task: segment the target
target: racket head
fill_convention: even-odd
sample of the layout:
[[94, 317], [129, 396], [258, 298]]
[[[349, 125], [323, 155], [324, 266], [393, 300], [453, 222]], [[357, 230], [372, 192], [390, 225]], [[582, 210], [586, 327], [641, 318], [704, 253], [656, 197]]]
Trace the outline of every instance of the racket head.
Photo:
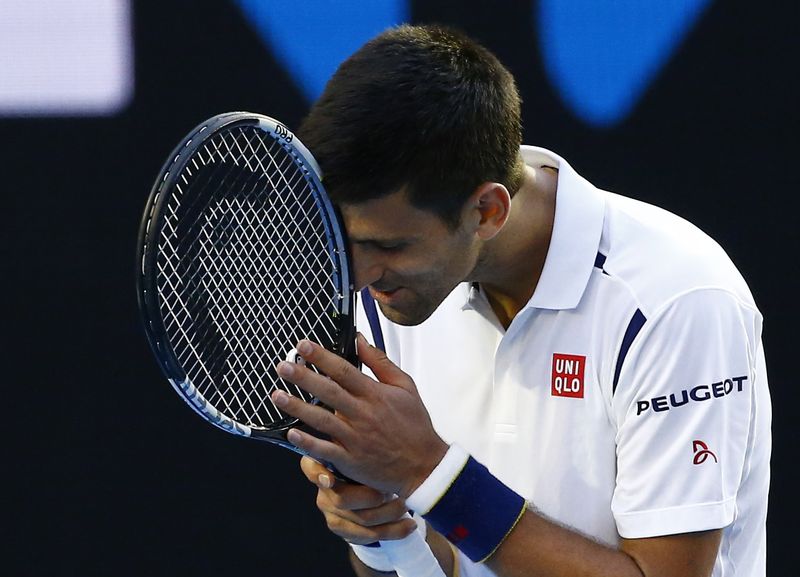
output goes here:
[[199, 124], [178, 144], [159, 173], [146, 204], [140, 228], [137, 249], [137, 299], [147, 339], [162, 370], [179, 395], [203, 418], [227, 432], [277, 443], [296, 450], [284, 437], [288, 429], [304, 425], [275, 407], [269, 396], [277, 387], [314, 404], [315, 398], [278, 376], [274, 367], [279, 360], [299, 360], [293, 348], [301, 338], [311, 339], [355, 363], [354, 297], [344, 228], [323, 187], [319, 167], [310, 153], [285, 125], [270, 117], [246, 112], [230, 112], [215, 116]]

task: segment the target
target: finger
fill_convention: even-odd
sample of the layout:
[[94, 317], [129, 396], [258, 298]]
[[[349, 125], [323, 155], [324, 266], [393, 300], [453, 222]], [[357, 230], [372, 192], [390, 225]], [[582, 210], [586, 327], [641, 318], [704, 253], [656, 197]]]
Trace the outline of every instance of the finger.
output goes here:
[[416, 530], [416, 521], [408, 518], [380, 525], [369, 527], [363, 526], [348, 519], [330, 514], [324, 514], [329, 529], [334, 533], [349, 542], [355, 544], [369, 544], [378, 541], [395, 540], [405, 538]]
[[[302, 452], [318, 460], [331, 463], [338, 470], [343, 470], [339, 463], [349, 463], [346, 452], [341, 445], [335, 442], [320, 438], [299, 429], [290, 429], [287, 433], [287, 440], [294, 445]], [[320, 410], [327, 412], [323, 409]]]
[[305, 361], [311, 363], [320, 371], [338, 384], [343, 389], [357, 396], [366, 392], [373, 385], [374, 381], [345, 359], [308, 340], [301, 340], [297, 346], [297, 350]]
[[355, 510], [370, 509], [380, 507], [387, 503], [398, 499], [396, 495], [383, 493], [364, 485], [351, 483], [338, 482], [336, 486], [331, 488], [322, 488], [318, 493], [322, 494], [317, 498], [323, 499], [329, 510]]
[[[275, 390], [271, 395], [272, 402], [284, 412], [302, 421], [313, 429], [331, 439], [344, 440], [350, 439], [350, 432], [348, 424], [331, 411], [319, 406], [310, 404], [281, 390]], [[342, 446], [329, 440], [319, 438], [309, 433], [295, 429], [290, 429], [287, 433], [287, 440], [312, 457], [323, 462], [331, 463], [335, 466], [333, 459], [340, 459], [344, 456]]]
[[359, 359], [367, 366], [371, 369], [373, 373], [380, 382], [400, 386], [404, 388], [413, 387], [413, 382], [410, 377], [388, 358], [388, 356], [381, 350], [371, 345], [361, 333], [357, 334], [357, 351]]
[[276, 365], [276, 371], [281, 378], [294, 384], [315, 397], [328, 406], [345, 413], [353, 412], [356, 399], [335, 381], [310, 369], [299, 364], [282, 361]]
[[304, 455], [300, 460], [301, 469], [309, 481], [320, 488], [327, 489], [333, 488], [336, 484], [336, 477], [328, 468], [311, 457]]
[[[368, 527], [373, 527], [401, 520], [408, 510], [403, 500], [394, 496], [385, 502], [379, 502], [377, 506], [359, 507], [351, 507], [354, 503], [361, 505], [367, 501], [356, 502], [352, 495], [345, 497], [330, 490], [319, 490], [317, 497], [317, 506], [321, 511], [342, 517], [360, 525]], [[347, 503], [346, 507], [340, 506], [343, 501]], [[356, 494], [359, 498], [365, 496]]]

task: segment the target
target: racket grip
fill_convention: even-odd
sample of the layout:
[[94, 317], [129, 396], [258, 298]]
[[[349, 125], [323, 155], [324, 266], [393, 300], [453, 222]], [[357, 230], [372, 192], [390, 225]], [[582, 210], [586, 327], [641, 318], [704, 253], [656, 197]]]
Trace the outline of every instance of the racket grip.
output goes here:
[[[400, 540], [380, 541], [380, 548], [391, 562], [394, 567], [398, 577], [446, 577], [436, 558], [419, 530]], [[411, 518], [407, 512], [406, 518]]]

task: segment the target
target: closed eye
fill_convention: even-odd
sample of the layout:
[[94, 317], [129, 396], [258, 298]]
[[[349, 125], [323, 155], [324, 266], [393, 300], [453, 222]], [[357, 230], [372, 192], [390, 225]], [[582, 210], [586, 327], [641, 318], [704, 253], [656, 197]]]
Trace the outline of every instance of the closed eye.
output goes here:
[[404, 240], [390, 241], [366, 240], [357, 240], [352, 243], [364, 248], [386, 252], [397, 252], [402, 250], [408, 246], [409, 242]]
[[377, 243], [376, 246], [379, 250], [387, 252], [395, 252], [399, 251], [403, 249], [407, 246], [407, 242], [398, 242], [394, 243]]

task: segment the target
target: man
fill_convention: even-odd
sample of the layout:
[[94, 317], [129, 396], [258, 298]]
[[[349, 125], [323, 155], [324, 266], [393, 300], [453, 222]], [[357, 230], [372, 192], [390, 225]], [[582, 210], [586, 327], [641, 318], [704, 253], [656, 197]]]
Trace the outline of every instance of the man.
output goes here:
[[341, 65], [298, 133], [322, 167], [327, 190], [340, 208], [349, 237], [357, 288], [368, 287], [382, 314], [372, 324], [372, 339], [384, 339], [388, 357], [359, 337], [359, 355], [370, 374], [364, 374], [310, 342], [299, 343], [299, 352], [330, 379], [301, 366], [279, 363], [278, 373], [337, 409], [334, 414], [276, 391], [276, 404], [330, 437], [329, 441], [293, 430], [289, 441], [363, 485], [342, 483], [312, 458], [301, 461], [304, 472], [319, 488], [317, 503], [331, 530], [352, 544], [358, 575], [380, 575], [386, 564], [363, 543], [405, 538], [418, 524], [401, 516], [409, 507], [428, 520], [427, 539], [448, 574], [519, 576], [763, 576], [765, 572], [765, 524], [770, 452], [770, 405], [760, 333], [761, 318], [745, 283], [721, 248], [694, 226], [663, 210], [596, 189], [553, 152], [521, 145], [520, 103], [513, 79], [492, 54], [460, 34], [439, 28], [402, 26], [379, 35]]

